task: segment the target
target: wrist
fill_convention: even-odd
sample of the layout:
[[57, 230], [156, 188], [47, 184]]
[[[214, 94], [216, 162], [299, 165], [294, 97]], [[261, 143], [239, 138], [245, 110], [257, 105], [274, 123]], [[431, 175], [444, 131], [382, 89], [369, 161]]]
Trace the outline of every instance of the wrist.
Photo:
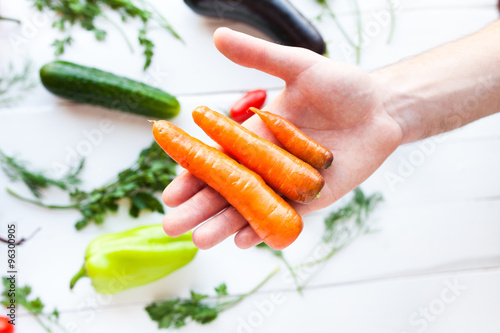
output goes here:
[[412, 111], [418, 106], [417, 97], [412, 94], [407, 82], [405, 83], [400, 77], [401, 75], [391, 67], [384, 68], [371, 73], [370, 74], [380, 92], [382, 107], [389, 116], [397, 123], [400, 128], [402, 137], [402, 144], [418, 140], [419, 135], [415, 131], [415, 126], [417, 113]]
[[381, 93], [381, 102], [385, 110], [398, 124], [401, 128], [403, 143], [408, 143], [458, 128], [478, 119], [500, 111], [500, 73], [497, 69], [500, 62], [500, 46], [492, 42], [500, 31], [500, 20], [489, 27], [477, 33], [407, 60], [376, 71], [371, 74]]
[[[492, 114], [497, 113], [500, 109], [500, 100], [498, 93], [500, 86], [500, 74], [495, 73], [475, 71], [453, 77], [455, 73], [449, 68], [436, 68], [432, 72], [414, 60], [407, 63], [398, 64], [376, 71], [371, 74], [381, 92], [381, 102], [384, 109], [396, 122], [400, 126], [402, 134], [402, 143], [409, 143], [461, 127], [469, 123]], [[461, 67], [455, 65], [455, 69]]]

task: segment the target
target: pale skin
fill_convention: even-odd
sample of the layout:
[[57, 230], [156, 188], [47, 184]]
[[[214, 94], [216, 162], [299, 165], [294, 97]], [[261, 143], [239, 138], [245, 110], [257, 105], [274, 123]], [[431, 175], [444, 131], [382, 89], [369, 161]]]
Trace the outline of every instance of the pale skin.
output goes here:
[[[217, 30], [214, 35], [215, 46], [226, 57], [239, 65], [257, 69], [284, 80], [287, 87], [264, 109], [282, 116], [298, 126], [308, 135], [332, 151], [335, 158], [332, 168], [320, 171], [326, 182], [319, 198], [307, 205], [292, 203], [297, 212], [302, 216], [331, 204], [355, 188], [371, 175], [399, 145], [451, 130], [500, 111], [500, 46], [500, 22], [496, 22], [477, 33], [405, 61], [371, 73], [366, 72], [356, 67], [337, 62], [304, 49], [281, 46], [223, 28]], [[187, 172], [183, 172], [163, 192], [163, 201], [168, 207], [177, 207], [166, 214], [163, 221], [164, 231], [171, 236], [178, 236], [194, 228], [193, 241], [200, 249], [209, 249], [235, 233], [234, 243], [243, 250], [262, 242], [242, 216], [216, 192]], [[254, 116], [244, 123], [245, 127], [273, 142], [278, 143], [258, 117]]]

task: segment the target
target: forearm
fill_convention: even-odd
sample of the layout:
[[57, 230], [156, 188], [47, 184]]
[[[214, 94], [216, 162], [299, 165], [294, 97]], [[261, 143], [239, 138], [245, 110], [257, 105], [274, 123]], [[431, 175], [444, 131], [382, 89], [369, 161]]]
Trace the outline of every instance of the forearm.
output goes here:
[[473, 121], [500, 111], [500, 20], [486, 28], [470, 36], [438, 48], [406, 61], [378, 70], [372, 74], [383, 91], [382, 103], [387, 111], [401, 126], [404, 144], [457, 128]]

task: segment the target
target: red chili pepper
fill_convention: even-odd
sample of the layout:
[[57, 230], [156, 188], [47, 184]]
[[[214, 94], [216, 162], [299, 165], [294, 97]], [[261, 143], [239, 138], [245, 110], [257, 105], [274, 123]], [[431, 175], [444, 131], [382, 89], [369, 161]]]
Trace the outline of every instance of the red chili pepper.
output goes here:
[[9, 322], [10, 319], [6, 317], [0, 317], [0, 333], [13, 333], [14, 331], [14, 326], [11, 324]]
[[261, 89], [248, 92], [233, 105], [230, 111], [230, 117], [237, 122], [241, 123], [251, 117], [254, 113], [247, 110], [251, 107], [262, 108], [265, 102], [267, 95], [266, 91]]

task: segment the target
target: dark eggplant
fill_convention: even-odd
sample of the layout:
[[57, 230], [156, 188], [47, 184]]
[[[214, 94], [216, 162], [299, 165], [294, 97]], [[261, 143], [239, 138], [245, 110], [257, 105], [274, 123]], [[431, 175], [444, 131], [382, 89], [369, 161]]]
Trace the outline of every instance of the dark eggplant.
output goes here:
[[326, 53], [326, 46], [324, 40], [314, 26], [287, 0], [184, 0], [185, 3], [195, 12], [201, 15], [213, 17], [234, 19], [248, 24], [258, 29], [280, 44], [307, 48], [317, 53], [322, 54]]

